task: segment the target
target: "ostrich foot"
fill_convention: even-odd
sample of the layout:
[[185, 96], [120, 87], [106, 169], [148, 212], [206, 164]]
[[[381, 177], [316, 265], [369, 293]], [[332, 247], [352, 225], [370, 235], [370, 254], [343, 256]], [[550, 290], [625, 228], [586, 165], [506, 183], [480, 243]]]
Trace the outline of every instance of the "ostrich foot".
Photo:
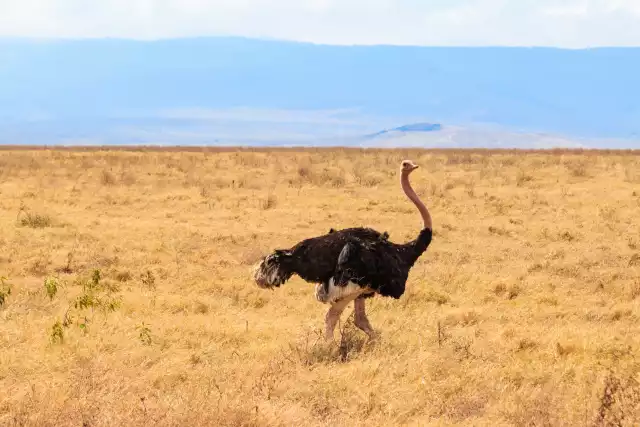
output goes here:
[[376, 340], [379, 335], [372, 327], [366, 314], [365, 309], [365, 300], [359, 298], [354, 301], [354, 322], [356, 326], [368, 335], [370, 341]]
[[364, 332], [368, 337], [369, 341], [376, 341], [379, 337], [380, 336], [378, 332], [372, 328], [370, 324], [366, 324], [355, 322], [356, 326]]

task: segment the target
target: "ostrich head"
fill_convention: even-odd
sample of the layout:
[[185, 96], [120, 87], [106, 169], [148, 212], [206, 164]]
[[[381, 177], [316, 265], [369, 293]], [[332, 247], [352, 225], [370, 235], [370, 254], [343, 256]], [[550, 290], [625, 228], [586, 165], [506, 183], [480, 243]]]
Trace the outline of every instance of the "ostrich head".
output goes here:
[[276, 250], [264, 258], [257, 264], [254, 270], [254, 279], [257, 285], [261, 288], [269, 288], [278, 287], [286, 282], [293, 274], [291, 263], [292, 260], [290, 252], [283, 250]]
[[403, 160], [401, 164], [401, 171], [408, 174], [412, 172], [419, 167], [419, 166], [414, 163], [413, 161], [409, 160]]

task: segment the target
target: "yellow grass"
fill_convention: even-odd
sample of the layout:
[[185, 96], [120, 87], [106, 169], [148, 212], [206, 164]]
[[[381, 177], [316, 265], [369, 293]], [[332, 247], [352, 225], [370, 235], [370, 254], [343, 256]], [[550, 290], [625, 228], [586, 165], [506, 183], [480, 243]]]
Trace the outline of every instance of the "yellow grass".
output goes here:
[[[111, 151], [0, 150], [0, 276], [7, 277], [0, 285], [0, 420], [1, 426], [183, 426], [204, 425], [309, 426], [313, 425], [350, 426], [439, 425], [535, 426], [638, 425], [640, 421], [640, 225], [640, 157], [633, 153], [394, 151], [329, 150]], [[411, 271], [406, 294], [399, 300], [376, 298], [367, 302], [370, 320], [382, 338], [370, 344], [345, 314], [333, 346], [318, 340], [327, 306], [315, 302], [312, 285], [295, 278], [276, 291], [260, 290], [250, 278], [251, 267], [264, 254], [336, 228], [364, 225], [389, 232], [394, 242], [415, 238], [422, 222], [399, 188], [397, 172], [401, 159], [410, 158], [422, 166], [411, 176], [415, 189], [431, 209], [435, 226], [433, 243]]]

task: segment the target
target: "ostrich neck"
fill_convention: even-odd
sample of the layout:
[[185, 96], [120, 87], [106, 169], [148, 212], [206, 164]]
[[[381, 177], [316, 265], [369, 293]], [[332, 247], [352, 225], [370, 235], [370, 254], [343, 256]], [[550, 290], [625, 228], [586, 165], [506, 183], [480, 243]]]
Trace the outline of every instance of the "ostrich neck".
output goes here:
[[423, 228], [430, 228], [431, 221], [429, 212], [426, 207], [419, 198], [413, 189], [409, 181], [409, 174], [403, 171], [401, 175], [401, 185], [403, 190], [406, 195], [415, 205], [419, 211], [421, 215], [423, 222]]

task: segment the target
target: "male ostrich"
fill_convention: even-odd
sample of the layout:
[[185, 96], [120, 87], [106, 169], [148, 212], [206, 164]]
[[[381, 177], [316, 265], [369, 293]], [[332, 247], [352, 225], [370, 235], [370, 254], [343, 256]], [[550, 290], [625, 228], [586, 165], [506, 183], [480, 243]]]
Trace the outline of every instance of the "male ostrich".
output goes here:
[[365, 313], [365, 299], [376, 294], [397, 299], [404, 293], [409, 271], [432, 241], [432, 220], [428, 210], [418, 197], [409, 182], [409, 176], [418, 166], [408, 159], [401, 163], [401, 187], [408, 198], [415, 204], [421, 215], [423, 222], [423, 228], [415, 240], [402, 244], [390, 242], [387, 233], [380, 233], [370, 228], [350, 228], [337, 231], [331, 229], [328, 234], [303, 240], [289, 249], [278, 249], [266, 257], [257, 265], [254, 276], [257, 285], [262, 288], [278, 287], [286, 282], [295, 273], [307, 282], [316, 283], [315, 296], [320, 302], [332, 304], [325, 317], [325, 338], [332, 341], [335, 327], [341, 314], [349, 303], [355, 300], [354, 304], [355, 324], [372, 339], [375, 334]]

